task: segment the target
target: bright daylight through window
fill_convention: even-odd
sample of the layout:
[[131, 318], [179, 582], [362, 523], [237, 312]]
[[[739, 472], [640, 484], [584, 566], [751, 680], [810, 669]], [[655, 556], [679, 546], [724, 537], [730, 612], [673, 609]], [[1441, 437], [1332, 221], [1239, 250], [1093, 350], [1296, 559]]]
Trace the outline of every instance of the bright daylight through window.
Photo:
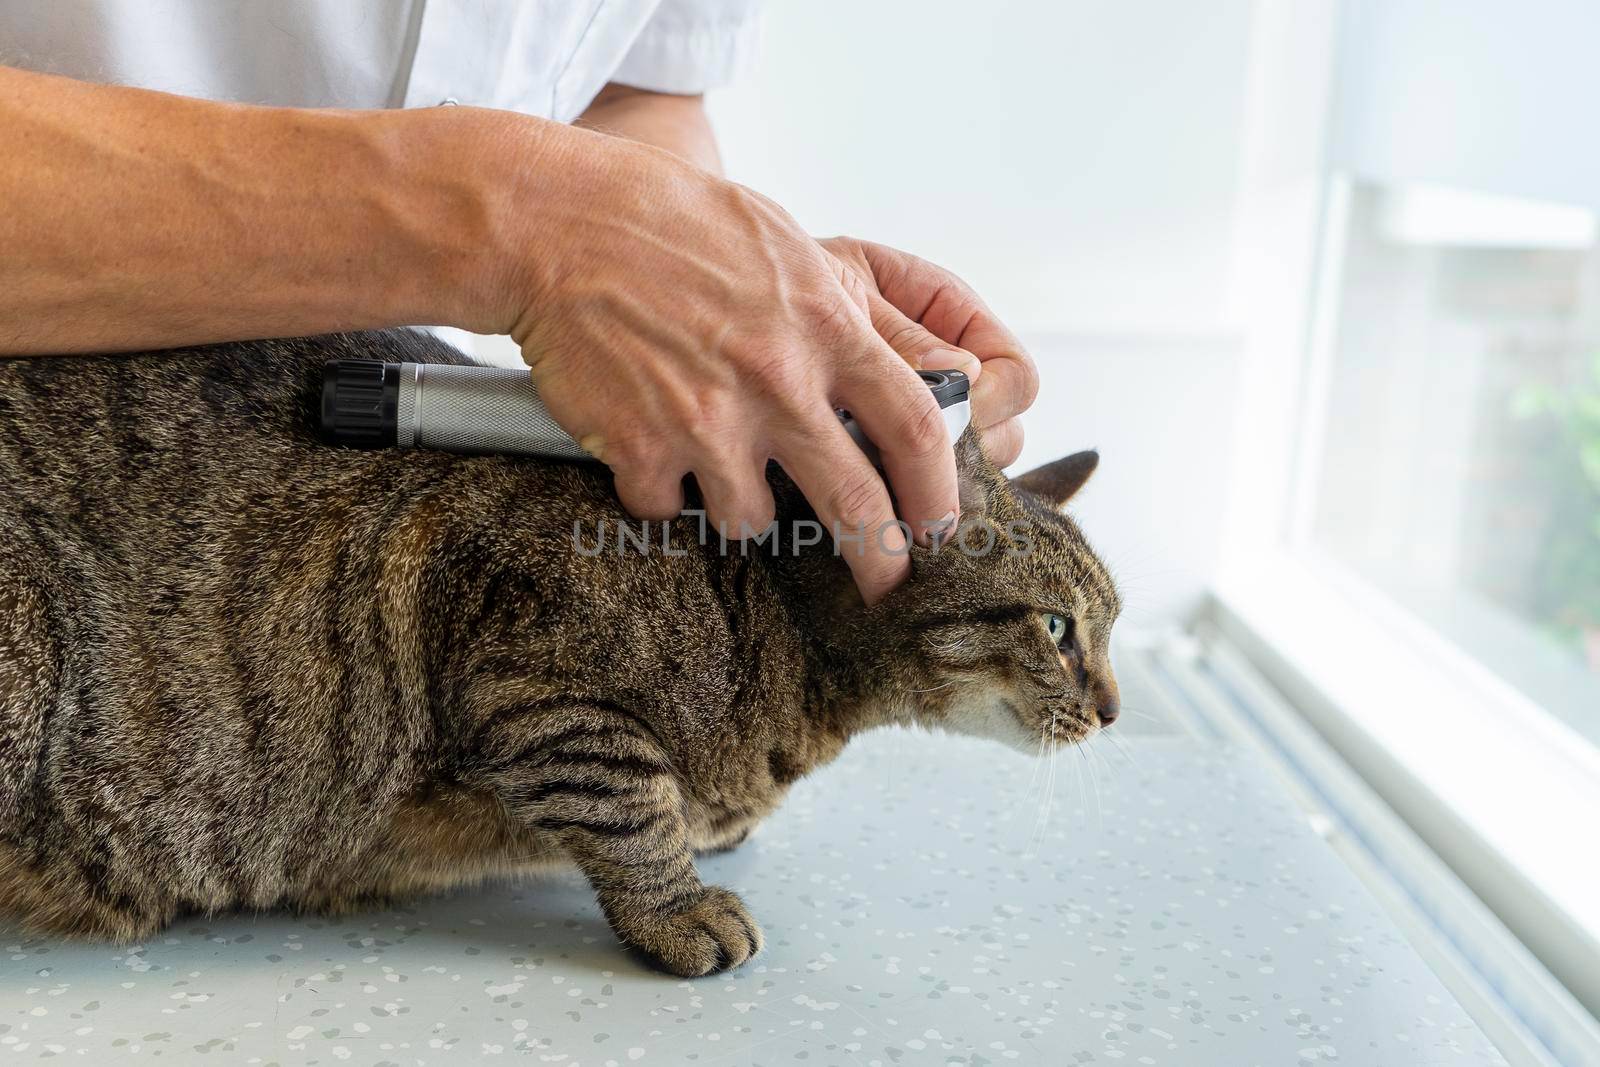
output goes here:
[[1321, 456], [1314, 466], [1309, 536], [1315, 546], [1356, 572], [1511, 685], [1600, 745], [1600, 258], [1594, 214], [1582, 209], [1424, 187], [1355, 183], [1331, 239], [1344, 245], [1329, 332]]

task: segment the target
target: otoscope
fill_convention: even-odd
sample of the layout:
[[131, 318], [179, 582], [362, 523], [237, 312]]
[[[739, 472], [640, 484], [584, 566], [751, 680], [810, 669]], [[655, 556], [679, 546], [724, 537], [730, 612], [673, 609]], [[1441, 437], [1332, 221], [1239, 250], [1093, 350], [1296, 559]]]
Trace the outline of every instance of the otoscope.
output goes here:
[[[325, 363], [321, 397], [320, 432], [325, 443], [358, 448], [426, 448], [458, 453], [500, 453], [580, 460], [595, 459], [556, 423], [544, 405], [530, 370], [498, 367], [342, 359]], [[918, 372], [940, 407], [953, 443], [970, 422], [969, 379], [955, 369]], [[844, 428], [875, 464], [879, 454], [847, 410], [835, 409]]]

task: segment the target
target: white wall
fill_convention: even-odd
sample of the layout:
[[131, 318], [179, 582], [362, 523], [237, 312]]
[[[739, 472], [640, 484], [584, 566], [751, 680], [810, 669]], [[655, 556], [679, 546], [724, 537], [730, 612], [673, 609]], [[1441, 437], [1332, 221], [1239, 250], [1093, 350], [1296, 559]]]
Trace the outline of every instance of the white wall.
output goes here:
[[745, 83], [711, 97], [729, 175], [774, 197], [816, 234], [847, 232], [898, 245], [950, 266], [980, 288], [1019, 330], [1134, 334], [1210, 332], [1224, 325], [1219, 311], [1227, 276], [1251, 4], [1241, 0], [773, 0], [766, 6], [761, 63]]
[[1237, 351], [1226, 312], [1252, 6], [1247, 0], [773, 0], [767, 7], [760, 64], [745, 81], [710, 100], [730, 175], [776, 198], [815, 234], [851, 233], [903, 247], [956, 270], [1024, 337], [1042, 368], [1042, 395], [1027, 421], [1028, 445], [1018, 470], [1092, 444], [1102, 450], [1102, 467], [1077, 509], [1085, 528], [1127, 586], [1130, 623], [1152, 626], [1178, 618], [1195, 603], [1216, 562], [1236, 391]]

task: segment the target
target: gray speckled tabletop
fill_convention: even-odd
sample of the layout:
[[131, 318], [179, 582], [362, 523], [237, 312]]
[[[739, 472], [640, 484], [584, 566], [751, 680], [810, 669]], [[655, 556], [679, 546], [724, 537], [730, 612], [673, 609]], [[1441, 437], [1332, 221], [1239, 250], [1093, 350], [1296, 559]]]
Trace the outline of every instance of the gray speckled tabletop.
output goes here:
[[264, 1064], [437, 1064], [517, 1055], [568, 1065], [693, 1064], [1124, 1064], [1240, 1067], [1331, 1062], [1371, 1067], [1504, 1062], [1266, 772], [1236, 751], [1181, 737], [1134, 737], [1087, 754], [1067, 750], [1049, 767], [987, 743], [890, 731], [857, 740], [838, 763], [797, 786], [787, 806], [738, 852], [703, 862], [705, 878], [739, 889], [767, 930], [767, 951], [734, 974], [691, 982], [657, 976], [618, 951], [589, 893], [574, 875], [421, 901], [407, 909], [325, 921], [269, 915], [190, 921], [132, 949], [31, 939], [0, 929], [0, 1059], [60, 1056], [97, 1064], [135, 1060]]

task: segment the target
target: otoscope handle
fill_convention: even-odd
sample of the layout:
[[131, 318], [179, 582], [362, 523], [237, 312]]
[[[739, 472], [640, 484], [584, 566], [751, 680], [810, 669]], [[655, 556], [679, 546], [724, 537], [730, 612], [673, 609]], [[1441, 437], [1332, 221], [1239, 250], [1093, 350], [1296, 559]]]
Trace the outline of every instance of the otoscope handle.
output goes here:
[[552, 419], [528, 370], [470, 365], [399, 363], [359, 360], [337, 360], [326, 363], [322, 395], [321, 435], [327, 443], [366, 448], [415, 447], [462, 453], [505, 453], [575, 459], [593, 458]]
[[[320, 433], [326, 443], [360, 448], [415, 447], [462, 453], [499, 453], [590, 460], [594, 458], [552, 419], [528, 370], [470, 365], [395, 363], [370, 360], [332, 360], [325, 365], [321, 404]], [[969, 380], [959, 371], [920, 371], [943, 411], [952, 443], [970, 422]], [[842, 425], [875, 463], [878, 453], [848, 412], [840, 411]]]

